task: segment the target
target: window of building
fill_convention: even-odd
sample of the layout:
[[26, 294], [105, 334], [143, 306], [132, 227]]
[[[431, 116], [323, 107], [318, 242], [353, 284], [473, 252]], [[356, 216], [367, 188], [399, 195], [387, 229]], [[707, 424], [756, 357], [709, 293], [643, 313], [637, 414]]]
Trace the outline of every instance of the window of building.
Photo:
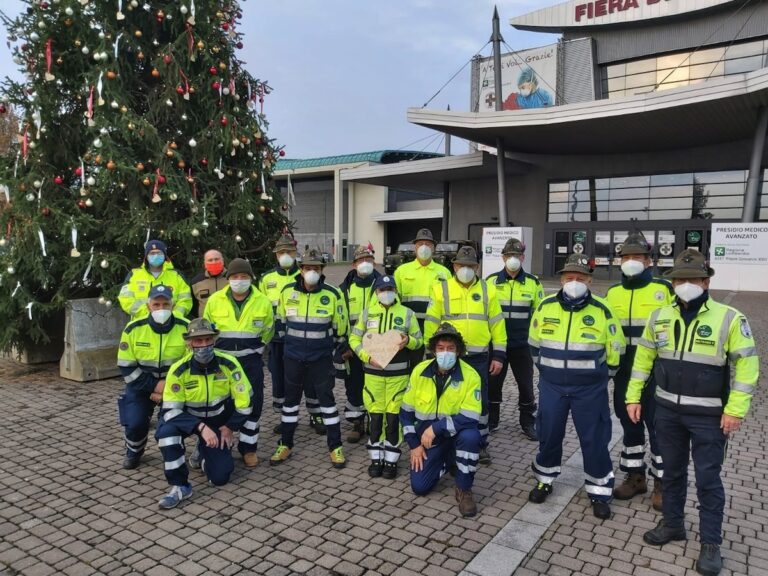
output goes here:
[[[688, 219], [741, 219], [747, 175], [745, 170], [728, 171], [628, 176], [551, 182], [549, 186], [548, 209], [548, 222], [608, 221]], [[764, 184], [765, 192], [761, 199], [761, 219], [768, 219], [768, 185]]]
[[693, 51], [680, 52], [608, 65], [601, 67], [602, 93], [604, 98], [613, 98], [650, 92], [654, 90], [664, 90], [698, 83], [708, 79], [753, 71], [768, 65], [768, 41], [761, 39]]

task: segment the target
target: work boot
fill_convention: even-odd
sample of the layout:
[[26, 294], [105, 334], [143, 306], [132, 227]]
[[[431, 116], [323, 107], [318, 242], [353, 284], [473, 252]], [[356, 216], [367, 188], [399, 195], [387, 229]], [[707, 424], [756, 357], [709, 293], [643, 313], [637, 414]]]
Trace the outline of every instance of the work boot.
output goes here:
[[707, 543], [701, 545], [700, 553], [695, 567], [697, 572], [705, 576], [718, 576], [722, 568], [722, 558], [719, 545], [713, 544], [705, 544]]
[[254, 468], [259, 464], [259, 459], [256, 452], [248, 452], [243, 454], [243, 461], [246, 468]]
[[140, 463], [141, 455], [125, 455], [122, 466], [126, 470], [130, 470], [138, 468]]
[[686, 532], [683, 526], [675, 527], [668, 526], [662, 518], [655, 528], [644, 533], [643, 540], [647, 543], [653, 545], [664, 545], [671, 541], [679, 541], [686, 540], [687, 538]]
[[628, 500], [638, 494], [643, 494], [647, 492], [647, 485], [645, 472], [630, 472], [625, 477], [624, 481], [618, 486], [613, 489], [613, 496], [619, 500]]
[[397, 474], [397, 464], [392, 462], [384, 462], [383, 468], [383, 472], [382, 474], [383, 478], [392, 480], [396, 478]]
[[541, 482], [538, 482], [536, 486], [530, 492], [528, 498], [530, 502], [539, 504], [545, 502], [548, 495], [552, 493], [553, 489], [552, 485]]
[[535, 428], [535, 412], [537, 407], [535, 403], [519, 406], [520, 413], [519, 420], [522, 432], [526, 437], [528, 439], [534, 441], [538, 440]]
[[340, 446], [330, 452], [330, 458], [333, 467], [339, 469], [344, 468], [346, 464], [346, 460], [344, 456], [342, 447]]
[[368, 473], [370, 477], [374, 478], [381, 477], [383, 473], [383, 465], [384, 467], [383, 461], [379, 459], [380, 460], [373, 460], [368, 468]]
[[498, 430], [500, 421], [500, 403], [493, 402], [489, 404], [488, 425], [489, 432], [492, 433]]
[[195, 446], [195, 448], [190, 455], [188, 465], [190, 469], [201, 469], [201, 454], [198, 446]]
[[347, 435], [345, 440], [349, 443], [357, 443], [364, 437], [366, 432], [365, 427], [365, 423], [364, 418], [360, 418], [352, 421], [352, 429]]
[[483, 465], [487, 465], [491, 464], [492, 460], [487, 448], [481, 448], [479, 454], [478, 463]]
[[317, 435], [326, 435], [326, 428], [320, 415], [310, 415], [310, 425], [315, 431]]
[[593, 511], [593, 515], [597, 518], [602, 519], [609, 519], [611, 516], [611, 511], [610, 506], [608, 502], [596, 500], [591, 501]]
[[455, 491], [455, 496], [458, 503], [459, 510], [463, 518], [464, 517], [474, 517], [477, 513], [477, 507], [472, 494], [471, 490], [462, 490], [456, 486]]
[[654, 478], [654, 486], [651, 499], [653, 509], [660, 512], [663, 510], [662, 505], [663, 501], [662, 484], [662, 480], [658, 478]]
[[534, 441], [538, 440], [536, 433], [535, 426], [533, 422], [528, 422], [524, 423], [521, 423], [521, 429], [524, 436], [529, 440]]
[[270, 465], [277, 465], [281, 464], [287, 460], [291, 455], [292, 449], [281, 443], [277, 447], [275, 452], [270, 458]]

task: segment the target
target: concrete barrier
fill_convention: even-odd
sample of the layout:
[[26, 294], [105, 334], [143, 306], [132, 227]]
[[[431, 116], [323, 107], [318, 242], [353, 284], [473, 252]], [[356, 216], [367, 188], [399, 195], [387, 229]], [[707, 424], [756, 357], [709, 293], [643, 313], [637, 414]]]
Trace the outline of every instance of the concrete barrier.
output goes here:
[[97, 298], [71, 300], [66, 306], [64, 336], [64, 350], [60, 362], [60, 375], [64, 378], [81, 382], [110, 378], [120, 374], [116, 363], [118, 346], [122, 330], [130, 318], [117, 307], [108, 308], [98, 302]]

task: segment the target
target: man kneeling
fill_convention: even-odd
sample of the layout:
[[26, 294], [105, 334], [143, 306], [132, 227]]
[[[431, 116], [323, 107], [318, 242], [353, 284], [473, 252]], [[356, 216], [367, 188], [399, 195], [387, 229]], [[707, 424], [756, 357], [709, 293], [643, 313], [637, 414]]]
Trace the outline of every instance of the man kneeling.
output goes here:
[[241, 366], [235, 357], [214, 349], [214, 342], [219, 333], [207, 319], [194, 319], [189, 325], [184, 337], [191, 350], [169, 369], [163, 393], [163, 403], [156, 436], [163, 458], [166, 479], [171, 486], [171, 491], [158, 502], [161, 509], [173, 508], [192, 494], [185, 457], [184, 439], [194, 434], [199, 435], [198, 448], [201, 458], [201, 467], [212, 484], [219, 486], [227, 483], [234, 467], [231, 451], [234, 432], [239, 430], [252, 410], [251, 401], [251, 385]]
[[413, 492], [418, 495], [427, 495], [447, 470], [455, 474], [456, 487], [455, 492], [460, 512], [465, 517], [474, 516], [478, 511], [471, 491], [479, 455], [481, 437], [478, 427], [481, 409], [481, 379], [477, 372], [467, 363], [459, 359], [466, 351], [462, 336], [450, 324], [442, 323], [428, 343], [428, 350], [434, 358], [420, 363], [414, 368], [401, 405], [400, 416], [404, 437], [410, 448], [410, 479]]

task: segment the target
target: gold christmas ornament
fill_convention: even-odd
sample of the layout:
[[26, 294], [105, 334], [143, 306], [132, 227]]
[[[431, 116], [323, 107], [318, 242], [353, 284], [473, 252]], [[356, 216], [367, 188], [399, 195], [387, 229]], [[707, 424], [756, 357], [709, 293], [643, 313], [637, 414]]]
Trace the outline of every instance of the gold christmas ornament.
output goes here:
[[135, 30], [134, 35], [137, 38], [141, 38], [143, 34], [141, 30]]
[[149, 178], [147, 177], [146, 177], [142, 180], [142, 184], [146, 187], [150, 186], [151, 182]]

